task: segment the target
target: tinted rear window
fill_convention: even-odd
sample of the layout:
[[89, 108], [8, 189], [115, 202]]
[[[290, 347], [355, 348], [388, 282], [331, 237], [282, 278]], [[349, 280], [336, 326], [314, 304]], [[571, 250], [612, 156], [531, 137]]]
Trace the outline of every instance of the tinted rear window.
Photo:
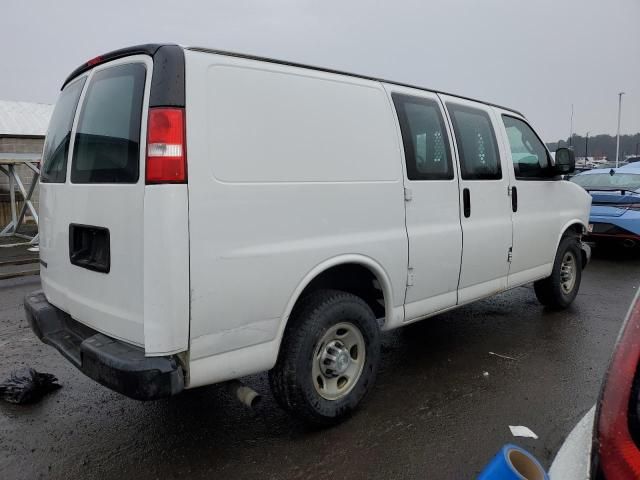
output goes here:
[[392, 97], [398, 113], [404, 147], [408, 178], [412, 180], [428, 180], [453, 179], [453, 171], [448, 144], [448, 140], [443, 119], [438, 104], [430, 99], [401, 95], [394, 93]]
[[483, 110], [460, 105], [447, 103], [453, 125], [459, 152], [462, 178], [472, 180], [489, 180], [502, 178], [500, 161], [497, 144], [491, 120], [488, 114]]
[[76, 183], [136, 183], [139, 175], [140, 132], [146, 69], [143, 64], [127, 64], [109, 68], [96, 72], [88, 85], [82, 108], [76, 133], [71, 172], [71, 182]]
[[61, 94], [57, 102], [49, 124], [46, 140], [43, 153], [43, 165], [41, 175], [41, 181], [47, 183], [64, 183], [66, 179], [66, 170], [72, 125], [78, 102], [86, 77], [84, 77], [68, 85], [67, 85]]

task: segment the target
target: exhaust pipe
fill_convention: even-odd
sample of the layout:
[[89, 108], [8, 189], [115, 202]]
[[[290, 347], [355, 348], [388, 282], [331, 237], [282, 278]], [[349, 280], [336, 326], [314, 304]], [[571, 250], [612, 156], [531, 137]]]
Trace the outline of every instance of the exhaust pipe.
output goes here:
[[626, 238], [628, 239], [626, 239], [624, 240], [623, 245], [625, 248], [632, 248], [636, 246], [637, 244], [637, 242], [635, 240]]
[[245, 407], [252, 409], [256, 407], [261, 401], [261, 397], [259, 393], [244, 384], [238, 380], [232, 380], [225, 383], [227, 391], [241, 402]]

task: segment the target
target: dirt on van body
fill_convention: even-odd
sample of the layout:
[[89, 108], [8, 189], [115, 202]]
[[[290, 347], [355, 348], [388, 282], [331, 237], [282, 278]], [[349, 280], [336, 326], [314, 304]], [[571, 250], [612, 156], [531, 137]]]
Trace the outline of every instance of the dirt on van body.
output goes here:
[[[15, 368], [27, 366], [56, 375], [64, 387], [29, 406], [0, 404], [0, 477], [8, 479], [211, 478], [257, 479], [329, 478], [372, 479], [473, 478], [504, 443], [513, 442], [531, 451], [546, 467], [572, 427], [595, 402], [606, 365], [621, 323], [640, 282], [640, 255], [597, 254], [583, 277], [583, 284], [575, 304], [565, 312], [547, 311], [538, 304], [530, 285], [384, 335], [382, 368], [375, 389], [362, 409], [343, 425], [327, 430], [309, 430], [280, 411], [270, 394], [265, 374], [243, 379], [265, 396], [258, 411], [250, 411], [228, 396], [221, 386], [200, 388], [169, 399], [146, 403], [134, 401], [110, 391], [82, 375], [55, 350], [39, 342], [28, 327], [22, 308], [23, 295], [40, 287], [38, 276], [0, 281], [0, 378], [6, 378]], [[539, 436], [539, 440], [512, 438], [508, 425], [526, 425]]]

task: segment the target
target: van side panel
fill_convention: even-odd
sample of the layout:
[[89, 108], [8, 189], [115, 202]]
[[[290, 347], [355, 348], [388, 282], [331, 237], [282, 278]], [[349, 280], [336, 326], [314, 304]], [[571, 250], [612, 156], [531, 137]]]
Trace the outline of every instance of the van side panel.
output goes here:
[[[393, 112], [382, 86], [375, 82], [309, 70], [199, 52], [185, 51], [188, 147], [191, 290], [190, 358], [196, 360], [253, 345], [273, 342], [282, 330], [286, 308], [294, 291], [314, 267], [340, 255], [359, 253], [379, 263], [392, 281], [392, 306], [402, 308], [406, 285], [407, 249], [400, 149]], [[272, 367], [278, 349], [270, 349], [270, 361], [251, 367], [256, 371]], [[227, 367], [229, 378], [233, 378], [234, 365]]]

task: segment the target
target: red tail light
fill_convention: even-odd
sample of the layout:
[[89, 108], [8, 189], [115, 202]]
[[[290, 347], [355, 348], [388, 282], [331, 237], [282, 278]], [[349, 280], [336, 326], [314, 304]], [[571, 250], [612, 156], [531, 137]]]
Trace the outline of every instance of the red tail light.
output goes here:
[[148, 124], [146, 170], [146, 184], [171, 183], [186, 183], [187, 179], [184, 108], [168, 108], [149, 108]]
[[599, 445], [599, 466], [606, 479], [624, 480], [640, 478], [640, 452], [629, 430], [629, 416], [632, 387], [640, 358], [640, 297], [636, 297], [636, 301], [630, 310], [628, 318], [618, 340], [615, 352], [612, 358], [602, 392], [597, 421], [597, 437]]

